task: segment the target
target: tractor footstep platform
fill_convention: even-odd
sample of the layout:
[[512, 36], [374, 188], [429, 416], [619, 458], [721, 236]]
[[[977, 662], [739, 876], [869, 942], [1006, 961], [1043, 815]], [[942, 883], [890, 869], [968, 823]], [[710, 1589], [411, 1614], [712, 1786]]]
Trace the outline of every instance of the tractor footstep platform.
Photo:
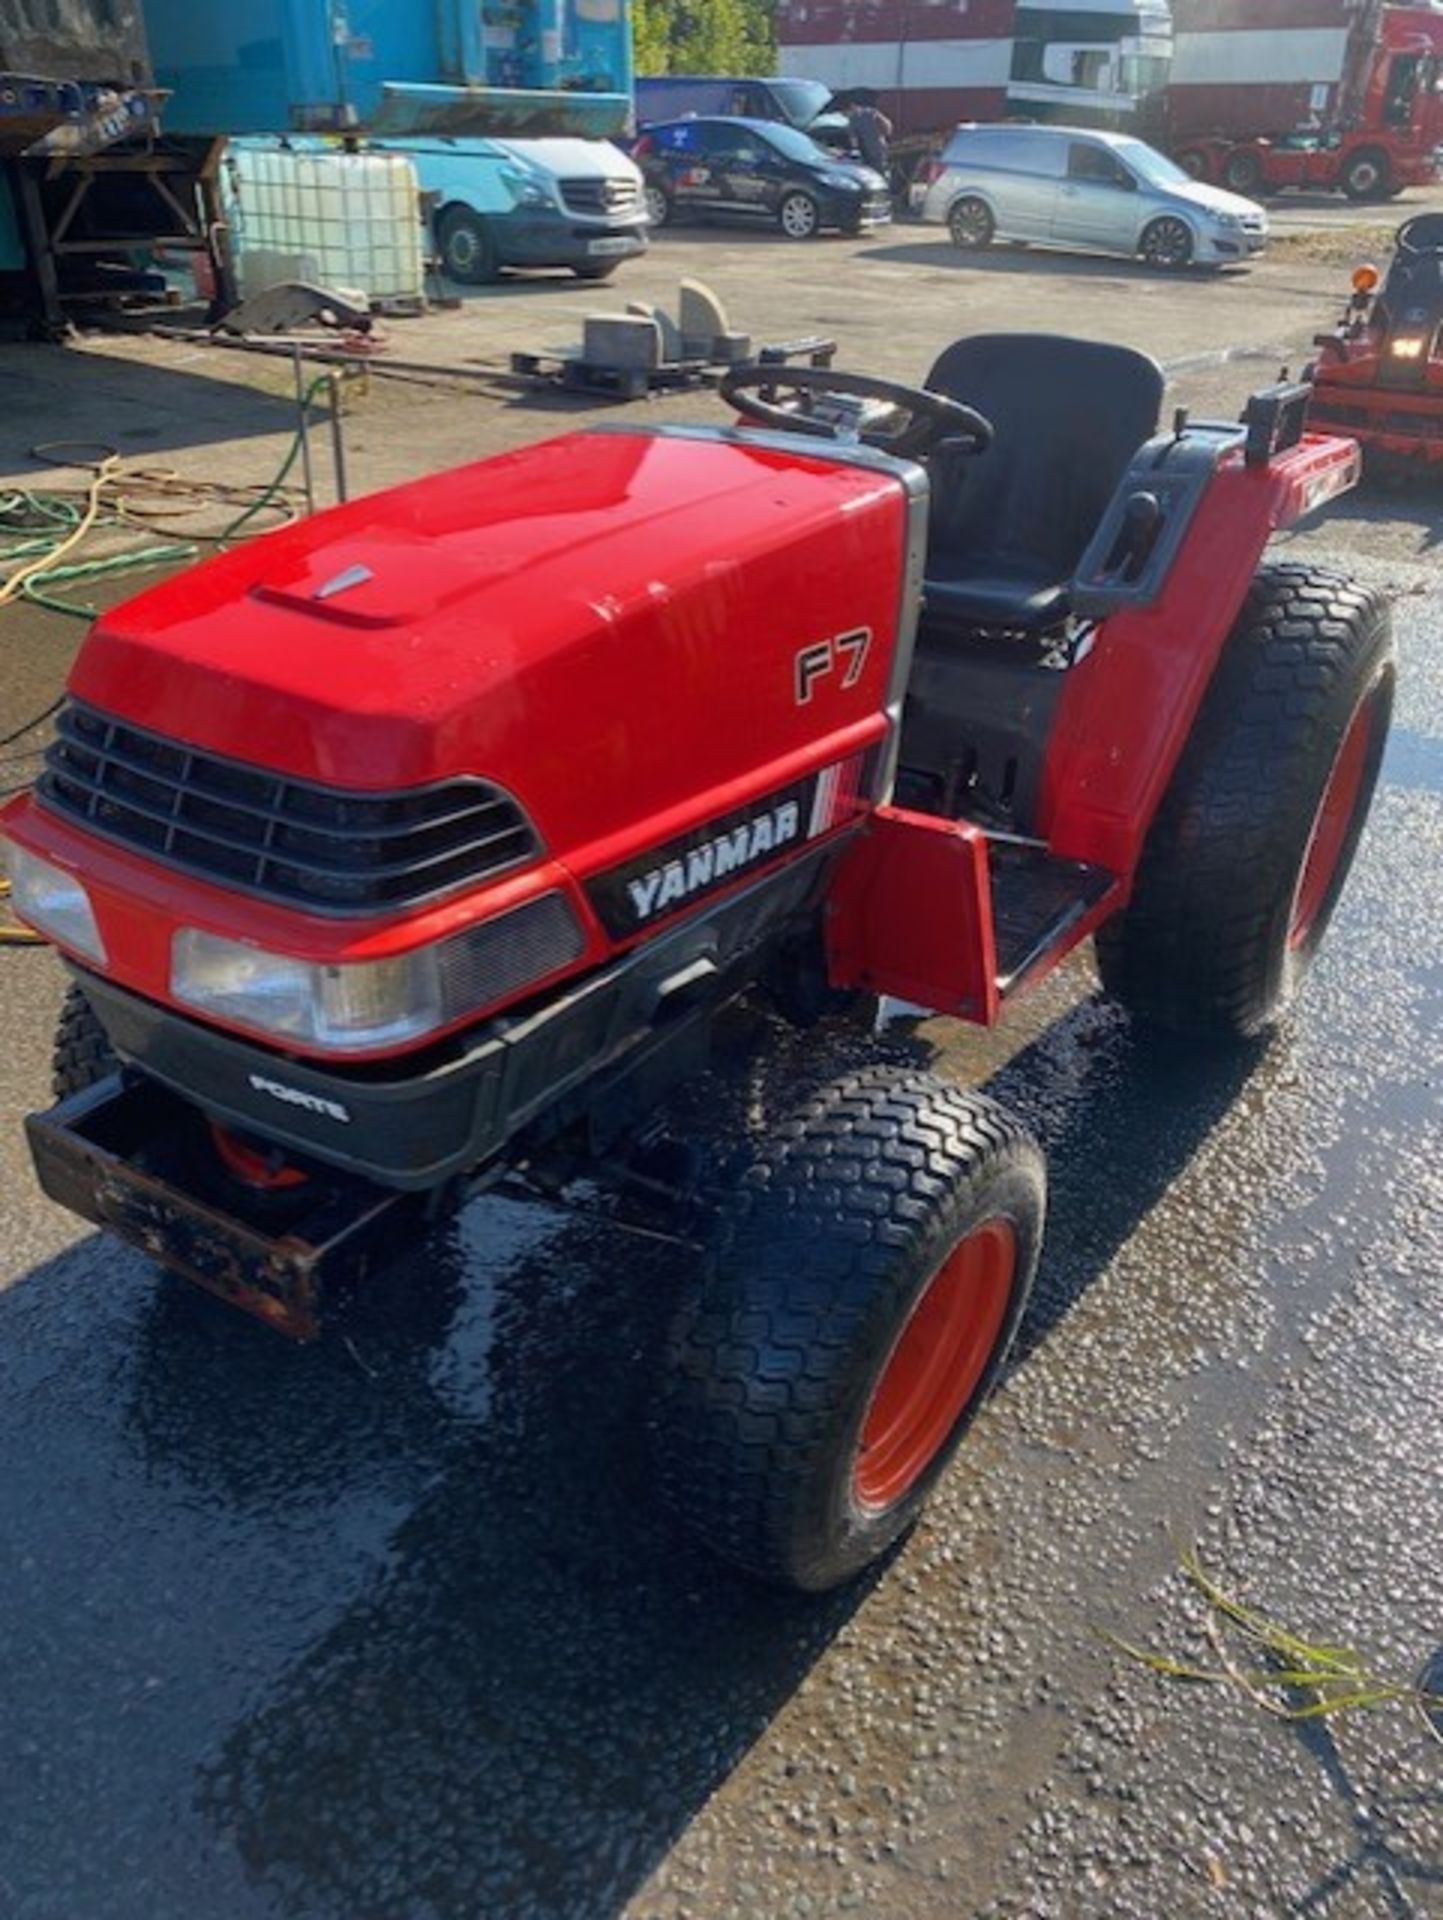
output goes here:
[[993, 849], [992, 895], [998, 991], [1005, 996], [1015, 991], [1045, 957], [1074, 942], [1066, 938], [1112, 889], [1115, 877], [1105, 869], [1059, 858], [1043, 851]]

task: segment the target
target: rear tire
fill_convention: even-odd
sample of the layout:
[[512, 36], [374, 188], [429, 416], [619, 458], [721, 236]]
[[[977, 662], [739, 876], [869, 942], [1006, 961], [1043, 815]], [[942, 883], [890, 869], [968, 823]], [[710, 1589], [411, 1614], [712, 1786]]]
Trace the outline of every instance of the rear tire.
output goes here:
[[720, 1212], [706, 1277], [681, 1306], [669, 1332], [653, 1434], [659, 1483], [667, 1503], [714, 1551], [755, 1576], [800, 1590], [824, 1590], [854, 1577], [906, 1533], [986, 1396], [1013, 1338], [1035, 1271], [1046, 1203], [1042, 1154], [1028, 1133], [991, 1101], [925, 1073], [875, 1067], [834, 1080], [779, 1129]]
[[500, 267], [494, 236], [487, 222], [468, 208], [454, 206], [445, 212], [438, 223], [437, 236], [444, 270], [450, 279], [464, 285], [492, 284], [499, 276]]
[[808, 193], [793, 191], [784, 196], [777, 209], [777, 225], [784, 236], [792, 240], [806, 240], [815, 237], [820, 227], [820, 210], [816, 201]]
[[1395, 674], [1388, 609], [1382, 599], [1335, 573], [1299, 564], [1261, 567], [1223, 652], [1191, 735], [1146, 840], [1130, 904], [1098, 932], [1096, 947], [1103, 984], [1139, 1018], [1169, 1028], [1245, 1039], [1273, 1025], [1296, 993], [1327, 928], [1365, 823], [1386, 740]]
[[662, 187], [649, 184], [643, 188], [643, 201], [649, 225], [656, 228], [666, 226], [673, 216], [673, 208], [671, 198]]
[[119, 1069], [120, 1062], [112, 1049], [102, 1026], [80, 988], [72, 983], [67, 990], [57, 1025], [52, 1056], [52, 1084], [56, 1099], [64, 1099], [88, 1088]]
[[963, 250], [974, 251], [983, 249], [991, 244], [995, 233], [995, 221], [986, 203], [976, 196], [966, 196], [953, 205], [949, 211], [947, 225], [952, 244]]
[[1193, 234], [1186, 221], [1176, 216], [1164, 215], [1151, 222], [1141, 235], [1138, 249], [1148, 265], [1168, 271], [1177, 271], [1187, 267], [1192, 261], [1194, 250]]
[[1341, 178], [1341, 186], [1346, 197], [1356, 202], [1378, 200], [1389, 197], [1391, 181], [1391, 167], [1387, 155], [1381, 150], [1364, 148], [1350, 156]]

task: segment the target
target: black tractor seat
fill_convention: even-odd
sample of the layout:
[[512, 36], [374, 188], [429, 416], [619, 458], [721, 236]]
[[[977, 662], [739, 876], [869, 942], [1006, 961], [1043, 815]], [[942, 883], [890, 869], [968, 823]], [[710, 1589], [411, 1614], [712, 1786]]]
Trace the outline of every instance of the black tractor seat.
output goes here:
[[995, 438], [980, 456], [940, 448], [930, 462], [932, 495], [923, 603], [923, 632], [986, 630], [1036, 634], [1058, 625], [1067, 616], [1070, 581], [1135, 451], [1156, 431], [1164, 384], [1162, 370], [1152, 358], [1127, 348], [1042, 334], [989, 334], [962, 339], [943, 352], [925, 382], [928, 389], [975, 407], [993, 423]]
[[1057, 625], [1068, 613], [1067, 581], [1054, 579], [1050, 568], [1023, 560], [1005, 561], [992, 557], [988, 573], [977, 571], [984, 562], [980, 556], [929, 553], [924, 593], [924, 611], [937, 619], [974, 628], [1002, 631], [1041, 632]]

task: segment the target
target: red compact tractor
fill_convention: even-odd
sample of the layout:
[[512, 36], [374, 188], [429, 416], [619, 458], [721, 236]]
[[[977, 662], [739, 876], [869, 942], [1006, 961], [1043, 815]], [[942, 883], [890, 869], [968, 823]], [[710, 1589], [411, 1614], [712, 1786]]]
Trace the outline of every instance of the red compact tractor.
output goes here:
[[1353, 294], [1335, 331], [1314, 337], [1320, 355], [1310, 370], [1312, 389], [1307, 423], [1317, 431], [1350, 435], [1360, 443], [1370, 467], [1415, 469], [1443, 462], [1443, 213], [1417, 215], [1402, 224], [1396, 235], [1396, 252], [1380, 289], [1377, 268], [1363, 265], [1353, 272]]
[[[984, 1025], [1091, 935], [1106, 986], [1144, 1021], [1231, 1038], [1264, 1030], [1290, 1001], [1325, 931], [1364, 824], [1389, 722], [1395, 668], [1386, 606], [1338, 574], [1262, 560], [1268, 537], [1354, 482], [1356, 446], [1303, 433], [1304, 388], [1255, 395], [1239, 424], [1158, 423], [1164, 381], [1154, 361], [1124, 348], [1042, 336], [978, 336], [949, 347], [921, 389], [826, 370], [747, 366], [724, 383], [741, 424], [578, 432], [340, 507], [217, 558], [102, 617], [82, 647], [42, 777], [3, 817], [17, 911], [59, 947], [75, 977], [57, 1041], [58, 1106], [28, 1122], [39, 1178], [52, 1197], [292, 1335], [311, 1335], [328, 1278], [373, 1267], [408, 1226], [503, 1176], [609, 1165], [699, 1066], [727, 1003], [764, 989], [801, 1018], [850, 995], [890, 994]], [[666, 1499], [719, 1552], [770, 1580], [821, 1589], [857, 1573], [907, 1528], [997, 1373], [1022, 1313], [1043, 1236], [1044, 1165], [1027, 1131], [987, 1098], [925, 1071], [876, 1064], [809, 1087], [710, 1211], [705, 1254], [656, 1344], [656, 1471]]]

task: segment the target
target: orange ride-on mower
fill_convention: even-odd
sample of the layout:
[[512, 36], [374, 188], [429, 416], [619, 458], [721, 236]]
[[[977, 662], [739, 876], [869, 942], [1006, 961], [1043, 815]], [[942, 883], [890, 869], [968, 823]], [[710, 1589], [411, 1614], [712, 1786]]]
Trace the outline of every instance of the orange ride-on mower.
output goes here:
[[[1354, 482], [1355, 445], [1303, 432], [1304, 388], [1255, 395], [1240, 424], [1158, 423], [1162, 373], [1135, 351], [1048, 336], [983, 336], [949, 346], [919, 389], [823, 369], [743, 367], [724, 382], [740, 424], [582, 431], [341, 506], [210, 561], [100, 618], [81, 649], [42, 777], [3, 816], [16, 910], [59, 947], [74, 977], [57, 1044], [58, 1105], [28, 1122], [39, 1178], [52, 1197], [292, 1336], [314, 1334], [331, 1281], [372, 1271], [401, 1232], [502, 1178], [605, 1171], [698, 1066], [727, 1003], [763, 988], [796, 1013], [881, 992], [986, 1025], [1091, 935], [1107, 987], [1143, 1020], [1230, 1039], [1274, 1023], [1307, 973], [1355, 854], [1388, 729], [1395, 668], [1386, 606], [1339, 573], [1263, 560], [1268, 536]], [[800, 1093], [702, 1224], [706, 1254], [657, 1335], [653, 1425], [658, 1485], [677, 1513], [725, 1557], [767, 1579], [816, 1590], [855, 1575], [907, 1529], [997, 1375], [1023, 1310], [1042, 1242], [1045, 1170], [1036, 1142], [990, 1099], [925, 1072], [879, 1063]]]
[[1315, 431], [1350, 435], [1361, 444], [1369, 471], [1417, 471], [1443, 463], [1443, 214], [1431, 213], [1411, 217], [1397, 230], [1395, 254], [1380, 288], [1377, 267], [1362, 265], [1353, 272], [1353, 293], [1335, 331], [1314, 338], [1320, 353], [1312, 368], [1308, 423]]

